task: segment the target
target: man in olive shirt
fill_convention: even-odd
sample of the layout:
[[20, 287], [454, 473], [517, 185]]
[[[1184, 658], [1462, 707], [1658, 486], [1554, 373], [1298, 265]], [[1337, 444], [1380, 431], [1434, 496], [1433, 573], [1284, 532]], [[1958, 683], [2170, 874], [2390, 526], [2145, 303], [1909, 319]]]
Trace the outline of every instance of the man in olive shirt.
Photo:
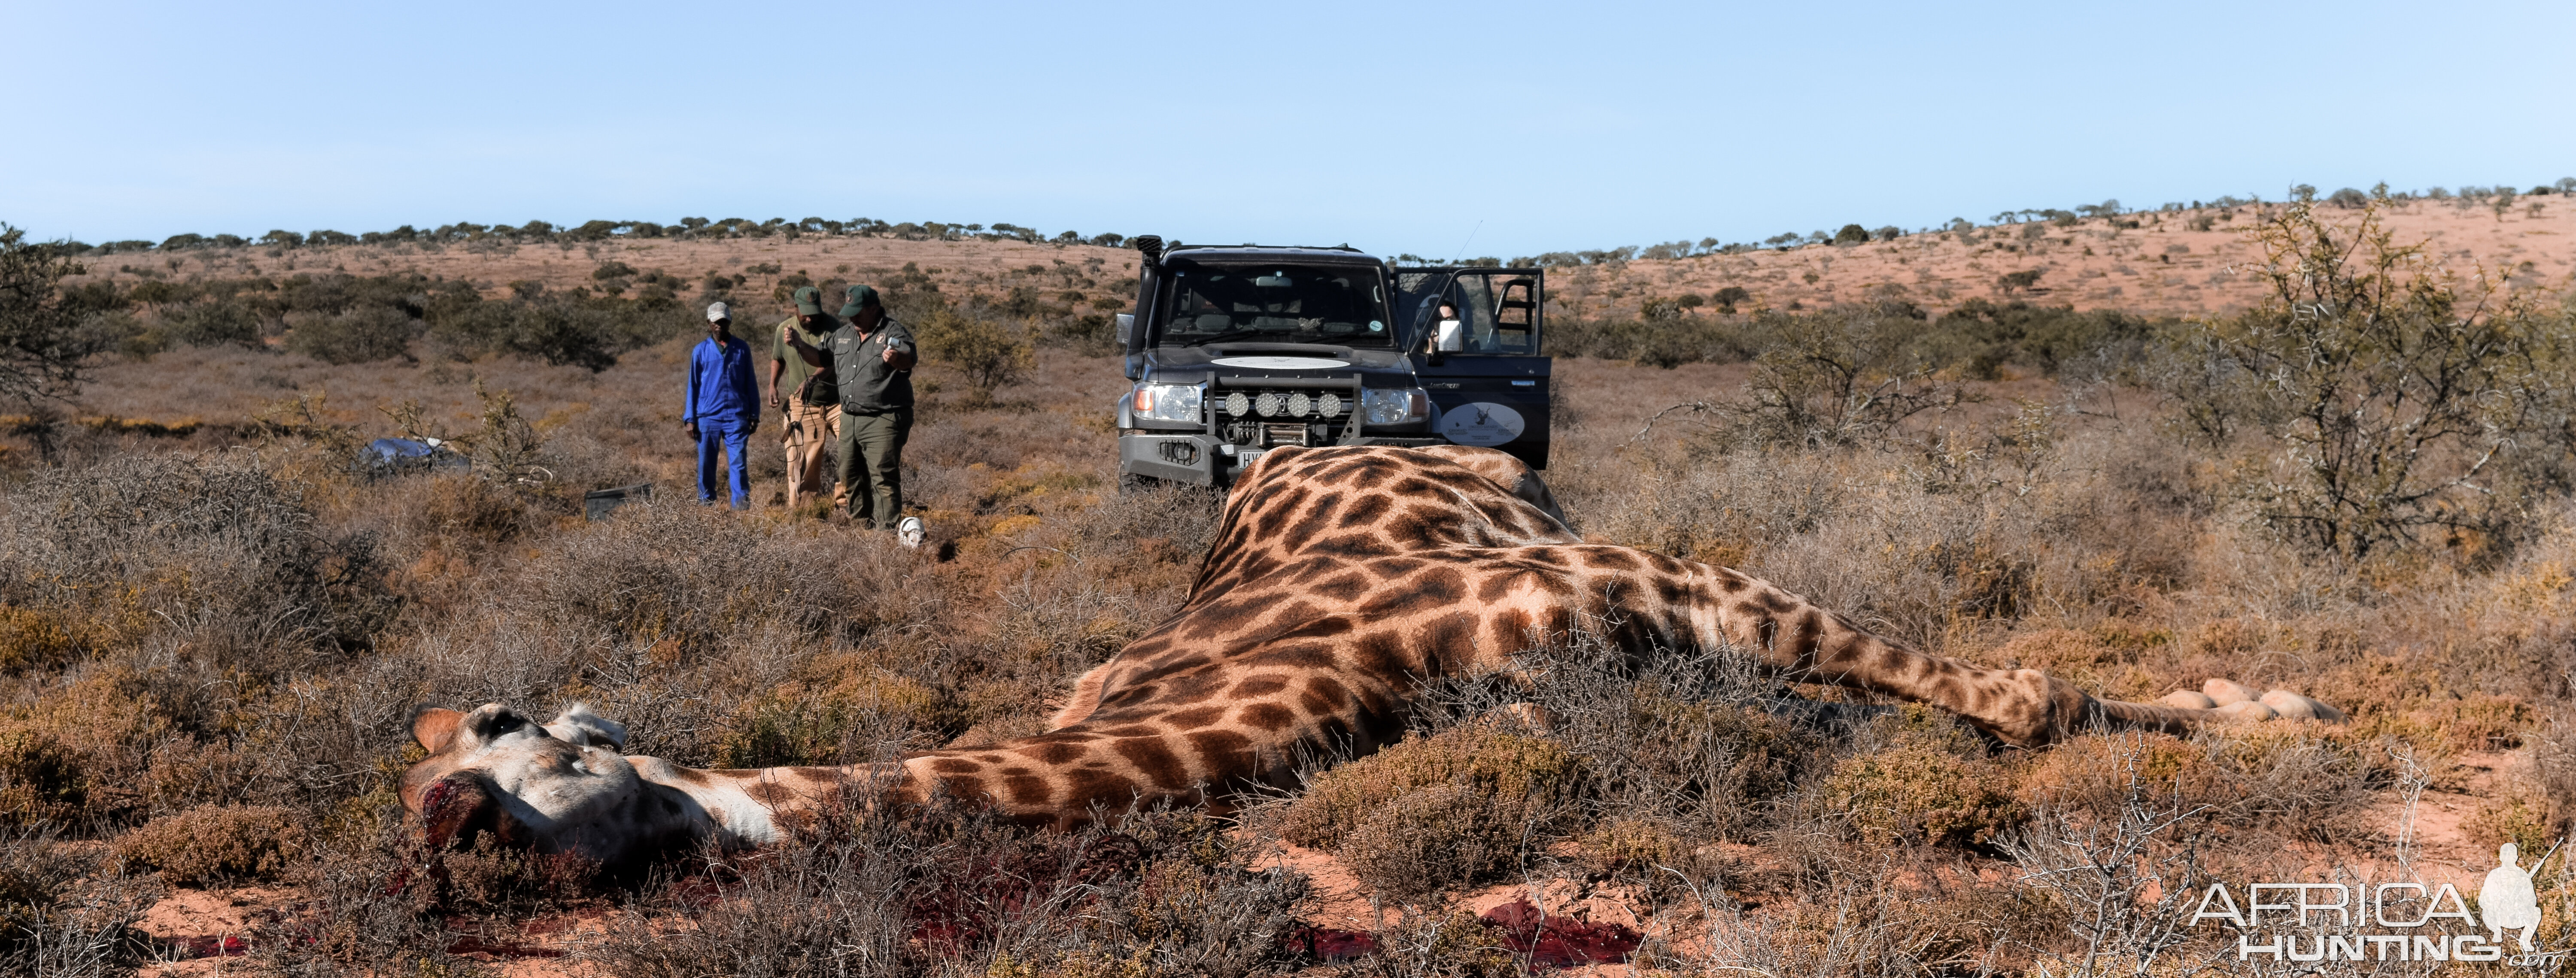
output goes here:
[[839, 317], [846, 322], [819, 348], [787, 333], [788, 344], [809, 366], [832, 368], [840, 401], [837, 440], [839, 476], [852, 517], [878, 529], [895, 530], [901, 520], [900, 453], [912, 425], [914, 400], [910, 374], [918, 355], [909, 329], [888, 317], [874, 288], [852, 284]]
[[[784, 444], [787, 466], [787, 505], [796, 506], [801, 495], [821, 493], [826, 475], [823, 451], [838, 435], [837, 392], [828, 371], [807, 363], [791, 348], [788, 337], [792, 334], [808, 345], [822, 345], [841, 323], [820, 308], [821, 290], [808, 285], [793, 292], [796, 316], [780, 324], [780, 335], [774, 343], [769, 378], [772, 404], [785, 414]], [[843, 502], [847, 487], [836, 482], [833, 489], [834, 504]], [[825, 374], [822, 380], [807, 383], [817, 373]]]

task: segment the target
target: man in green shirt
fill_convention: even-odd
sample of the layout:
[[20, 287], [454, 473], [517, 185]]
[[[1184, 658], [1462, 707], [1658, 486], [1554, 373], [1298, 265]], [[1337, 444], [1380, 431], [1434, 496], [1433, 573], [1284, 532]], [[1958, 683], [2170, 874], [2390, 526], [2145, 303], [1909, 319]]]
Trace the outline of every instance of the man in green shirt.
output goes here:
[[[839, 476], [852, 517], [880, 530], [905, 530], [908, 543], [919, 536], [918, 522], [901, 516], [900, 453], [912, 426], [914, 401], [910, 373], [917, 360], [917, 349], [907, 327], [887, 316], [877, 292], [867, 285], [851, 285], [839, 317], [846, 322], [822, 344], [811, 344], [789, 333], [782, 337], [809, 366], [832, 369], [839, 400], [837, 443]], [[913, 527], [898, 527], [901, 522], [913, 522]]]
[[[826, 472], [823, 450], [838, 437], [837, 391], [828, 371], [807, 363], [789, 344], [790, 335], [809, 345], [821, 345], [840, 325], [839, 321], [821, 309], [821, 289], [809, 286], [794, 291], [795, 316], [780, 324], [779, 336], [773, 344], [769, 378], [772, 404], [785, 414], [785, 450], [787, 466], [787, 506], [794, 508], [802, 495], [821, 493]], [[844, 501], [847, 486], [835, 482], [832, 499], [836, 506]], [[819, 372], [824, 379], [808, 383]]]

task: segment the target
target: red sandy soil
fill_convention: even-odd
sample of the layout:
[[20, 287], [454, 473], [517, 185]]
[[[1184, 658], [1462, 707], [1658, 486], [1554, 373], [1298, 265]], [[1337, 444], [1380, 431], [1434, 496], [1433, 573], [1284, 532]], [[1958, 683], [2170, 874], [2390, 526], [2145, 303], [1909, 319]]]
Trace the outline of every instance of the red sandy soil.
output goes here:
[[[2263, 282], [2243, 269], [2262, 257], [2245, 233], [2278, 204], [2089, 219], [2067, 226], [2040, 223], [1979, 228], [1968, 235], [1943, 232], [1850, 246], [1825, 245], [1554, 271], [1548, 284], [1560, 311], [1590, 316], [1633, 310], [1643, 298], [1743, 287], [1753, 297], [1749, 307], [1806, 308], [1884, 298], [1906, 299], [1936, 313], [1972, 298], [2007, 299], [1998, 282], [2008, 272], [2041, 270], [2040, 282], [2025, 298], [2034, 303], [2174, 316], [2217, 314], [2244, 308], [2263, 298]], [[2500, 218], [2490, 207], [2461, 208], [2456, 202], [2412, 201], [2393, 206], [2382, 215], [2397, 244], [2423, 244], [2431, 257], [2464, 277], [2483, 267], [2490, 276], [2510, 275], [2516, 287], [2567, 288], [2576, 272], [2576, 199], [2553, 195], [2523, 198]], [[2355, 222], [2362, 212], [2325, 207], [2320, 212], [2333, 223]], [[2203, 216], [2214, 220], [2212, 230], [2192, 231], [2189, 224]], [[2115, 227], [2135, 220], [2137, 229]]]

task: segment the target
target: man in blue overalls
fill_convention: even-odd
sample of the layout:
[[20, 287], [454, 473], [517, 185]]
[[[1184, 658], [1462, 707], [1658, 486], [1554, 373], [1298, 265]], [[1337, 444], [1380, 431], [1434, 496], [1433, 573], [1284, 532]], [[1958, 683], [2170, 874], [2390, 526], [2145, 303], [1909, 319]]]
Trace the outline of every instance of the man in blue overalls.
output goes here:
[[716, 498], [717, 452], [722, 451], [729, 469], [731, 506], [738, 510], [747, 508], [749, 497], [747, 469], [747, 439], [757, 428], [761, 410], [748, 344], [731, 335], [728, 305], [718, 301], [707, 308], [708, 337], [694, 347], [691, 354], [683, 429], [698, 445], [699, 498], [702, 504], [712, 504]]

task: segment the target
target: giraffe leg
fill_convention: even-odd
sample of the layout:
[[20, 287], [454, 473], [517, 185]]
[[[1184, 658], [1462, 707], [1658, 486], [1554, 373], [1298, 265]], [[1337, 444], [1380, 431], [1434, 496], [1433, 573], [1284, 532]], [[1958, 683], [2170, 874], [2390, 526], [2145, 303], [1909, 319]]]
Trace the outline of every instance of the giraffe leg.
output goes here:
[[1992, 669], [1933, 654], [1875, 634], [1786, 590], [1735, 571], [1661, 558], [1677, 566], [1694, 596], [1691, 627], [1702, 641], [1723, 642], [1752, 652], [1771, 672], [1794, 681], [1823, 683], [1878, 693], [1944, 708], [2009, 744], [2038, 747], [2098, 727], [2184, 732], [2203, 719], [2202, 711], [2098, 699], [2063, 680], [2030, 669]]

